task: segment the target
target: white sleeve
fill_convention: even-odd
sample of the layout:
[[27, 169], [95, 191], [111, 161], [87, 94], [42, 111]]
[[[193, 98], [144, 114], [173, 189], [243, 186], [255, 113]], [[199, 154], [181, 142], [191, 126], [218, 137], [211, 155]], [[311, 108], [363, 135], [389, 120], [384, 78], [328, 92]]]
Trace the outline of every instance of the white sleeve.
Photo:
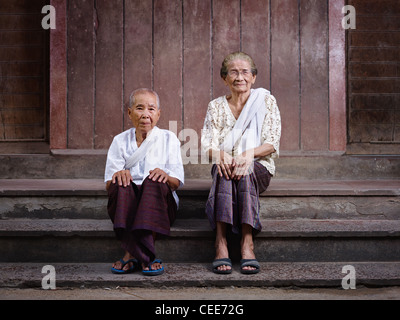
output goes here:
[[122, 150], [116, 138], [114, 138], [112, 142], [108, 151], [106, 164], [105, 171], [104, 181], [106, 182], [112, 180], [112, 177], [114, 173], [125, 169], [125, 159], [124, 159]]
[[181, 187], [184, 183], [184, 169], [181, 155], [181, 151], [180, 146], [181, 144], [178, 138], [172, 132], [169, 134], [167, 146], [168, 158], [167, 163], [165, 167], [165, 172], [172, 177], [177, 178], [180, 182]]

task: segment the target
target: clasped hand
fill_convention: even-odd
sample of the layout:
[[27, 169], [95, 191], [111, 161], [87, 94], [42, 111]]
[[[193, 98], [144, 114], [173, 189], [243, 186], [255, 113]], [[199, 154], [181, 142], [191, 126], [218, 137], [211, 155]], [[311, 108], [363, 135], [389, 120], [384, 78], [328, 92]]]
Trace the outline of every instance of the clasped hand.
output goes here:
[[[112, 182], [114, 183], [118, 183], [118, 185], [126, 187], [127, 186], [132, 182], [133, 182], [133, 179], [131, 175], [130, 170], [122, 170], [115, 173], [114, 174], [112, 178]], [[162, 182], [163, 183], [167, 183], [168, 181], [169, 175], [162, 170], [163, 169], [155, 168], [154, 170], [150, 170], [148, 178], [154, 181]]]
[[254, 153], [247, 151], [235, 157], [234, 157], [223, 151], [219, 151], [219, 157], [216, 164], [220, 177], [224, 176], [228, 180], [232, 179], [233, 180], [240, 180], [243, 176], [251, 173], [253, 168], [252, 167], [253, 162], [254, 158]]

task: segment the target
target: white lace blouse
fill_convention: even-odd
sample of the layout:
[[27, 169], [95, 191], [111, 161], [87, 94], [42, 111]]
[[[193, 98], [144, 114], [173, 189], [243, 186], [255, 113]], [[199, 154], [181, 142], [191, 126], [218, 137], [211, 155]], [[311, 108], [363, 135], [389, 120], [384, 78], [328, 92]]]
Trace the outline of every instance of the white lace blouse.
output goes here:
[[[233, 128], [236, 122], [236, 120], [229, 106], [226, 96], [222, 96], [210, 102], [208, 108], [202, 132], [201, 142], [204, 153], [211, 149], [218, 150], [227, 135]], [[279, 149], [281, 133], [281, 119], [280, 114], [275, 97], [271, 95], [266, 95], [265, 100], [265, 106], [268, 111], [263, 124], [262, 131], [261, 145], [266, 143], [270, 144], [274, 147], [275, 152], [267, 156], [257, 160], [260, 164], [264, 165], [271, 174], [271, 175], [275, 175], [275, 164], [273, 158], [277, 158], [279, 155]]]

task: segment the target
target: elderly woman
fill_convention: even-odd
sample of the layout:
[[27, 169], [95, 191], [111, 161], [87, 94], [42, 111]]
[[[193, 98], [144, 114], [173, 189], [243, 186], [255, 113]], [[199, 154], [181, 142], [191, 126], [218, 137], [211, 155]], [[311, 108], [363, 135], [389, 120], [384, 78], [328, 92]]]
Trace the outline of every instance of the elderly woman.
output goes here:
[[207, 155], [213, 162], [212, 172], [213, 181], [206, 207], [206, 213], [211, 225], [216, 231], [216, 255], [213, 264], [213, 272], [223, 274], [229, 274], [232, 270], [232, 263], [229, 257], [226, 234], [227, 226], [231, 227], [234, 233], [241, 233], [241, 273], [252, 274], [260, 271], [260, 266], [255, 257], [254, 250], [253, 235], [261, 231], [259, 195], [266, 190], [275, 171], [273, 158], [278, 156], [281, 131], [281, 123], [280, 114], [275, 98], [265, 89], [251, 89], [256, 80], [257, 69], [251, 57], [243, 52], [236, 52], [229, 55], [224, 59], [220, 73], [222, 79], [230, 91], [229, 95], [220, 97], [210, 102], [208, 108], [201, 137], [202, 146]]
[[184, 183], [184, 173], [180, 150], [180, 142], [173, 132], [156, 127], [161, 112], [158, 94], [150, 89], [143, 88], [136, 90], [131, 94], [128, 115], [134, 127], [114, 137], [108, 152], [105, 174], [105, 180], [109, 198], [108, 207], [108, 213], [113, 223], [116, 236], [120, 240], [125, 253], [124, 257], [113, 264], [111, 271], [116, 274], [122, 274], [129, 273], [141, 268], [144, 275], [154, 276], [162, 274], [164, 270], [161, 260], [155, 258], [155, 234], [169, 235], [171, 225], [175, 219], [179, 199], [174, 191]]

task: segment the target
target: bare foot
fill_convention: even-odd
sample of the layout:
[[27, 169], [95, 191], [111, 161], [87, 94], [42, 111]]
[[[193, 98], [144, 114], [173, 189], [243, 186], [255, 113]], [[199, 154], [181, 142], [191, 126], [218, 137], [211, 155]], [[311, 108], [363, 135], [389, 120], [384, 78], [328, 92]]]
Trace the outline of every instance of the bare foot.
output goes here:
[[[122, 269], [122, 262], [119, 260], [120, 261], [116, 261], [112, 266], [113, 268], [117, 270], [121, 270], [128, 271], [133, 266], [133, 262], [131, 262], [127, 263]], [[134, 258], [129, 252], [125, 252], [125, 254], [122, 260], [127, 261]]]
[[[254, 246], [252, 234], [252, 227], [248, 225], [244, 224], [243, 223], [242, 230], [243, 236], [241, 242], [241, 251], [242, 259], [255, 259], [254, 248]], [[244, 269], [242, 270], [248, 270], [253, 271], [251, 270], [256, 270], [256, 268], [250, 266], [246, 266], [242, 268]]]
[[[220, 259], [228, 258], [229, 256], [226, 239], [225, 240], [221, 240], [215, 243], [216, 253], [215, 260]], [[222, 265], [217, 268], [220, 271], [227, 271], [231, 270], [231, 267], [227, 265]]]

